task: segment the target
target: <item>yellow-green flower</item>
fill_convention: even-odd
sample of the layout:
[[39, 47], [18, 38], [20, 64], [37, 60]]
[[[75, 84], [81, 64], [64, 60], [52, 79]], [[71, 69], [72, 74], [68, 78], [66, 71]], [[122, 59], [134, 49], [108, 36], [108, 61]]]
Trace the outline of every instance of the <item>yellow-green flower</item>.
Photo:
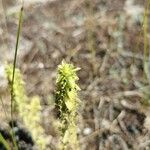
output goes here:
[[65, 150], [69, 148], [69, 147], [73, 147], [70, 149], [77, 149], [77, 145], [76, 122], [76, 117], [77, 113], [76, 113], [79, 102], [78, 96], [77, 95], [77, 91], [80, 89], [76, 83], [76, 82], [78, 79], [78, 78], [75, 72], [79, 70], [79, 68], [75, 68], [72, 64], [69, 64], [63, 61], [62, 61], [61, 65], [58, 66], [58, 70], [56, 82], [56, 89], [55, 100], [56, 108], [58, 111], [58, 116], [60, 120], [61, 124], [61, 128], [60, 126], [61, 132], [61, 144], [60, 149], [64, 149]]
[[[25, 126], [31, 134], [34, 141], [36, 145], [37, 149], [42, 150], [46, 150], [46, 143], [47, 145], [46, 137], [44, 131], [44, 130], [40, 124], [41, 120], [41, 109], [40, 100], [38, 96], [31, 98], [31, 99], [27, 97], [24, 88], [24, 82], [22, 79], [19, 69], [16, 69], [15, 71], [15, 75], [13, 87], [13, 99], [14, 103], [13, 107], [16, 108], [12, 110], [15, 110], [18, 114], [18, 115], [23, 122]], [[5, 69], [6, 76], [8, 80], [10, 91], [12, 87], [12, 81], [11, 83], [13, 71], [13, 66], [11, 65], [7, 65]]]

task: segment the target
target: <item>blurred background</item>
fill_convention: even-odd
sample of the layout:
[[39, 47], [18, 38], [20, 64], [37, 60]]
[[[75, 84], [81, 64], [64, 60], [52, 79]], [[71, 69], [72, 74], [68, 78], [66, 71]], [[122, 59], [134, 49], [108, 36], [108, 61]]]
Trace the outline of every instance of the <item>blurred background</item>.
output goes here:
[[[55, 82], [57, 67], [63, 59], [74, 64], [82, 69], [78, 72], [79, 80], [79, 85], [81, 89], [79, 95], [81, 102], [78, 114], [78, 133], [79, 143], [81, 150], [139, 150], [150, 150], [150, 57], [149, 44], [150, 40], [149, 1], [143, 0], [24, 0], [23, 25], [19, 45], [19, 49], [17, 61], [17, 66], [22, 72], [26, 90], [28, 96], [38, 95], [41, 99], [42, 111], [42, 125], [50, 141], [49, 149], [56, 149], [56, 145], [58, 138], [53, 123], [55, 119], [54, 114], [54, 107], [53, 98], [55, 87]], [[9, 99], [6, 93], [7, 83], [4, 77], [4, 66], [5, 62], [13, 62], [17, 28], [18, 22], [18, 13], [20, 9], [21, 1], [13, 0], [0, 0], [0, 83], [0, 92], [4, 99], [5, 105], [9, 107]], [[4, 117], [2, 107], [0, 107], [0, 123], [2, 127], [7, 125]]]

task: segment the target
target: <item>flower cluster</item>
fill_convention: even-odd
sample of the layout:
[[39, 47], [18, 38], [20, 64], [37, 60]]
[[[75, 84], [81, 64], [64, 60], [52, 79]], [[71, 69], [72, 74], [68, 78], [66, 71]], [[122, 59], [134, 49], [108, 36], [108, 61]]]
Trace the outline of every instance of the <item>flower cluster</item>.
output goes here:
[[61, 132], [61, 144], [60, 149], [66, 149], [69, 147], [73, 147], [71, 148], [77, 149], [77, 143], [76, 124], [76, 113], [79, 102], [78, 96], [77, 95], [77, 91], [80, 90], [80, 89], [76, 83], [76, 82], [78, 79], [76, 72], [77, 70], [78, 72], [79, 68], [75, 68], [72, 64], [69, 64], [63, 61], [58, 67], [58, 70], [56, 82], [56, 87], [55, 100], [56, 108], [58, 111], [58, 116], [60, 120], [61, 124], [61, 128], [60, 126]]
[[19, 69], [16, 69], [15, 72], [15, 76], [13, 86], [12, 83], [13, 65], [7, 65], [5, 69], [5, 73], [7, 78], [10, 90], [12, 90], [12, 85], [13, 87], [13, 108], [15, 108], [14, 111], [17, 112], [20, 118], [23, 122], [25, 126], [30, 132], [34, 141], [39, 149], [41, 150], [45, 150], [46, 146], [46, 142], [45, 137], [44, 130], [40, 124], [41, 118], [41, 108], [40, 101], [39, 97], [35, 97], [31, 98], [31, 99], [27, 97], [24, 88], [24, 82], [22, 79], [21, 73], [20, 73]]

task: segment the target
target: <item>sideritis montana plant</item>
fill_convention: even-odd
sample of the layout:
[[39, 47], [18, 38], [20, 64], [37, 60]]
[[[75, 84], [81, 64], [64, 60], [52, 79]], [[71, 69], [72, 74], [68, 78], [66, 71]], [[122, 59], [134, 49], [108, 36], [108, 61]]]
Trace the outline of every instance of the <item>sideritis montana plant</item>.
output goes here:
[[[22, 121], [25, 126], [31, 134], [32, 137], [35, 143], [35, 148], [41, 150], [46, 150], [46, 146], [47, 142], [46, 136], [44, 130], [40, 124], [41, 120], [41, 109], [40, 100], [38, 96], [35, 96], [31, 98], [27, 97], [26, 94], [24, 87], [24, 81], [22, 80], [22, 76], [19, 69], [15, 68], [16, 70], [13, 87], [13, 112], [15, 112], [19, 117]], [[13, 72], [13, 66], [11, 65], [7, 65], [5, 69], [6, 77], [7, 77], [10, 90], [10, 92], [12, 88], [12, 84], [11, 80]], [[12, 119], [14, 119], [13, 117]]]
[[56, 85], [55, 102], [56, 108], [58, 112], [58, 117], [60, 120], [60, 127], [61, 139], [61, 143], [59, 147], [59, 149], [63, 150], [72, 149], [76, 150], [78, 149], [77, 134], [76, 118], [77, 114], [77, 110], [79, 102], [78, 96], [77, 95], [77, 91], [80, 90], [80, 89], [76, 83], [76, 82], [78, 79], [78, 78], [75, 72], [79, 70], [79, 68], [75, 68], [72, 64], [69, 64], [64, 61], [62, 61], [61, 65], [58, 66], [58, 70], [57, 74]]

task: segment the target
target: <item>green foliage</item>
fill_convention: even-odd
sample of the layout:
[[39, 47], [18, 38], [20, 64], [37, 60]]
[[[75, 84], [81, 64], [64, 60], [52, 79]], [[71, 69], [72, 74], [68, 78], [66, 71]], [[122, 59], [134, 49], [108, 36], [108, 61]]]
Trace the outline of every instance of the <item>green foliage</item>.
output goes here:
[[61, 144], [60, 149], [66, 150], [67, 149], [77, 149], [77, 143], [76, 124], [76, 113], [79, 102], [78, 96], [77, 95], [77, 91], [80, 89], [76, 83], [76, 82], [78, 79], [76, 72], [80, 68], [76, 68], [71, 64], [67, 64], [66, 62], [62, 61], [62, 64], [58, 66], [58, 70], [56, 84], [56, 98], [55, 100], [56, 108], [58, 111], [58, 116], [60, 120], [61, 124], [61, 128], [60, 126], [61, 132]]

